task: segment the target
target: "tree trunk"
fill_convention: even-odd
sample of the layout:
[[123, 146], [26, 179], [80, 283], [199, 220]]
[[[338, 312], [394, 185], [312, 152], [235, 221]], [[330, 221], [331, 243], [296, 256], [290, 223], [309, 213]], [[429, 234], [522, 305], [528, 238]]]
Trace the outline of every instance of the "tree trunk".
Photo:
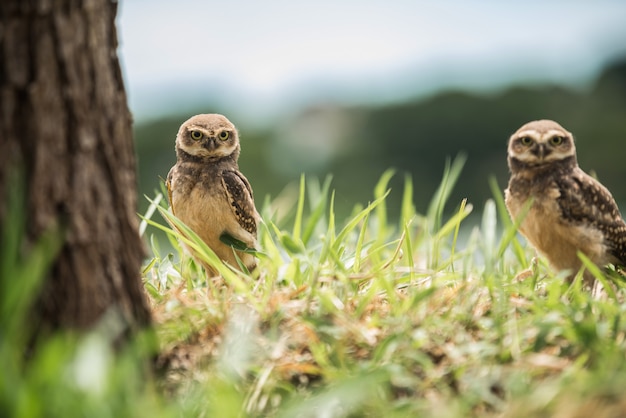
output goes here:
[[[36, 310], [37, 326], [84, 328], [91, 326], [106, 312], [112, 309], [121, 313], [127, 324], [134, 328], [149, 323], [150, 315], [139, 274], [144, 248], [139, 236], [136, 209], [136, 175], [131, 120], [118, 59], [115, 20], [118, 2], [109, 0], [1, 0], [0, 6], [0, 196], [6, 196], [10, 169], [15, 161], [26, 169], [27, 243], [32, 243], [54, 224], [65, 230], [63, 247], [46, 279]], [[0, 226], [5, 221], [6, 207], [0, 199]]]

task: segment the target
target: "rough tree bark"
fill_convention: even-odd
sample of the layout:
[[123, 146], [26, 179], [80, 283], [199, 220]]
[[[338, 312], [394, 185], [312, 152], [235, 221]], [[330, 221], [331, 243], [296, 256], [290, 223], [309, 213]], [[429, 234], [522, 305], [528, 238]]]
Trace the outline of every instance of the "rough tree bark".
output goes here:
[[[94, 324], [110, 308], [115, 307], [132, 328], [149, 323], [150, 316], [139, 274], [143, 253], [136, 214], [136, 174], [130, 115], [116, 50], [117, 42], [115, 22], [118, 2], [109, 0], [1, 0], [0, 5], [0, 196], [6, 196], [9, 171], [16, 161], [25, 167], [27, 192], [27, 242], [33, 242], [53, 224], [62, 225], [65, 231], [63, 248], [47, 278], [36, 309], [38, 326], [84, 328]], [[0, 200], [0, 226], [7, 211]]]

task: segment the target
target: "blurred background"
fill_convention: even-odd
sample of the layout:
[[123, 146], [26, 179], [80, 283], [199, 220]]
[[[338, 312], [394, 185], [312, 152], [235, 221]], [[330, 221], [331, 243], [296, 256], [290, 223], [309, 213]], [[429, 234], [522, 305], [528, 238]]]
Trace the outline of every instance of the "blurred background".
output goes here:
[[478, 212], [491, 195], [487, 180], [493, 175], [503, 189], [508, 179], [506, 148], [508, 137], [526, 121], [543, 118], [555, 119], [576, 136], [580, 166], [595, 173], [626, 209], [626, 1], [576, 1], [393, 1], [319, 0], [315, 2], [253, 1], [129, 0], [121, 2], [118, 23], [121, 59], [135, 125], [135, 137], [139, 163], [140, 211], [148, 206], [142, 194], [152, 195], [175, 161], [174, 140], [179, 124], [195, 113], [223, 113], [239, 128], [242, 145], [240, 168], [253, 185], [258, 207], [267, 196], [274, 198], [303, 174], [322, 179], [332, 173], [338, 210], [345, 215], [356, 204], [371, 201], [373, 187], [385, 169], [396, 168], [398, 174], [392, 182], [391, 207], [401, 199], [403, 175], [412, 175], [416, 208], [422, 213], [441, 179], [446, 160], [462, 153], [469, 157], [451, 200], [455, 205], [466, 196]]

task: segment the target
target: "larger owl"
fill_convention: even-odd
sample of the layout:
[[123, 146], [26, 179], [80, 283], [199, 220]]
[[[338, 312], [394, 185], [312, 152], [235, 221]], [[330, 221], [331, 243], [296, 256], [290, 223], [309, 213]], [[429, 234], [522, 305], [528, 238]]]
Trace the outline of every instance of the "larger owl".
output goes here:
[[[583, 265], [576, 253], [580, 251], [601, 268], [610, 263], [621, 265], [626, 265], [626, 225], [610, 192], [601, 184], [578, 167], [574, 136], [555, 121], [547, 120], [537, 120], [523, 125], [511, 136], [508, 145], [508, 163], [511, 175], [505, 194], [506, 205], [512, 218], [517, 219], [526, 202], [532, 201], [529, 211], [521, 223], [519, 230], [529, 243], [545, 256], [555, 271], [568, 270], [570, 282]], [[585, 272], [584, 281], [590, 287], [595, 279], [589, 272]]]
[[[240, 147], [238, 131], [225, 116], [217, 114], [201, 114], [192, 117], [183, 123], [178, 132], [175, 143], [177, 162], [170, 170], [166, 181], [172, 213], [192, 229], [215, 252], [218, 257], [232, 266], [238, 267], [238, 259], [251, 271], [256, 265], [255, 257], [248, 252], [235, 249], [229, 242], [239, 242], [251, 249], [257, 248], [257, 226], [260, 218], [255, 207], [252, 189], [246, 177], [239, 171], [238, 162]], [[211, 267], [205, 265], [211, 275], [217, 273]]]

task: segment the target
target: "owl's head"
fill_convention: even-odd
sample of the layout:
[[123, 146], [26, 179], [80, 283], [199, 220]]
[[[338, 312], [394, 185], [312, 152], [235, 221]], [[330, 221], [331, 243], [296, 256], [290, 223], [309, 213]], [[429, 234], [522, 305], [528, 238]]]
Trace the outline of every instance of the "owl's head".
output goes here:
[[229, 156], [237, 162], [240, 150], [238, 132], [234, 125], [225, 117], [219, 114], [201, 114], [192, 117], [183, 123], [178, 132], [176, 139], [176, 149], [179, 156], [182, 152], [201, 159], [218, 160]]
[[508, 158], [509, 166], [513, 169], [515, 165], [526, 167], [539, 167], [560, 162], [564, 162], [576, 164], [576, 152], [573, 135], [556, 122], [549, 120], [538, 120], [527, 123], [521, 127], [510, 137], [508, 147]]

